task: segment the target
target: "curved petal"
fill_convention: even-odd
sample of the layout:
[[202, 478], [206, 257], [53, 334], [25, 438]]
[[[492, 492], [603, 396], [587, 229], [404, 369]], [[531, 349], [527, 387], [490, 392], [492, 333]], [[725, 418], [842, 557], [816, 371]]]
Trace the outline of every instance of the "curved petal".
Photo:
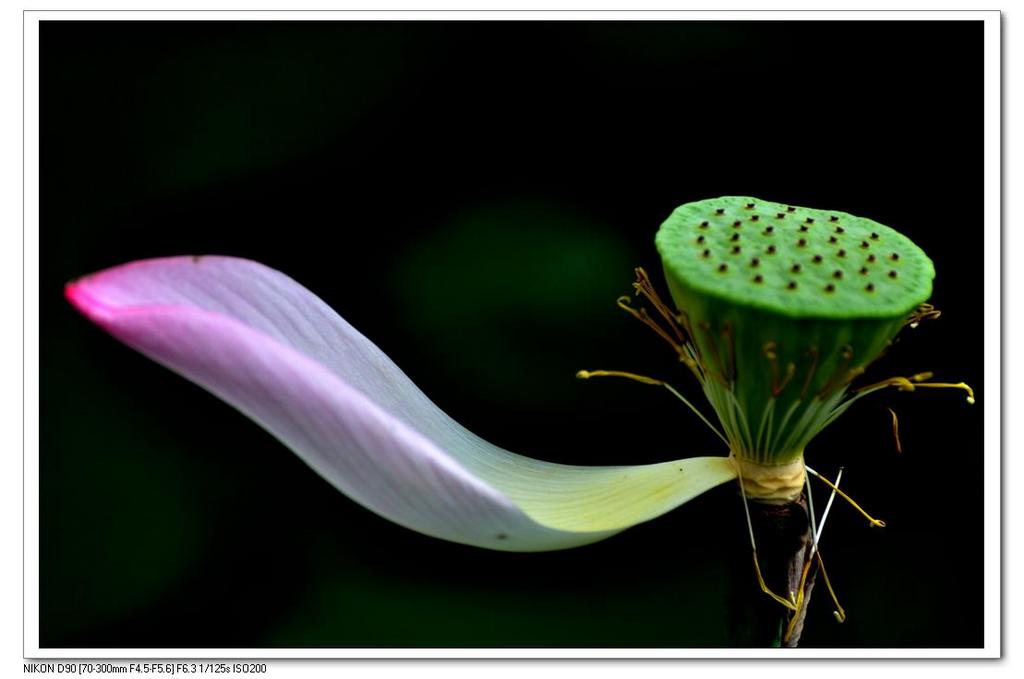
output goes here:
[[343, 493], [388, 519], [428, 535], [488, 548], [519, 551], [559, 549], [590, 543], [662, 514], [737, 475], [725, 457], [702, 457], [644, 466], [582, 467], [543, 462], [505, 451], [472, 434], [433, 404], [385, 354], [310, 292], [285, 275], [251, 260], [209, 256], [144, 260], [109, 269], [67, 284], [66, 297], [79, 311], [121, 341], [212, 392], [264, 427]]

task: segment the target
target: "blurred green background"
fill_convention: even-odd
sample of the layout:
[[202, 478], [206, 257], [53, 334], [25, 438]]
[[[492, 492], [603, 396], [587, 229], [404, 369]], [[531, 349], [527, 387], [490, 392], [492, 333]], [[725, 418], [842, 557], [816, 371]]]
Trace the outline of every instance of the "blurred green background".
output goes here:
[[[615, 308], [639, 264], [657, 273], [653, 233], [677, 204], [716, 195], [741, 194], [869, 216], [909, 234], [936, 261], [939, 320], [908, 334], [871, 373], [879, 378], [925, 370], [976, 386], [980, 403], [968, 409], [958, 393], [885, 394], [861, 403], [814, 443], [807, 461], [825, 473], [845, 464], [844, 487], [890, 525], [874, 530], [845, 506], [835, 506], [822, 547], [849, 621], [837, 626], [821, 590], [812, 601], [803, 647], [980, 646], [982, 634], [982, 411], [982, 31], [980, 22], [42, 22], [41, 30], [41, 335], [40, 640], [43, 647], [569, 646], [721, 646], [745, 643], [744, 616], [761, 598], [750, 566], [746, 529], [734, 487], [722, 487], [669, 515], [591, 547], [545, 554], [506, 554], [440, 542], [392, 525], [344, 498], [262, 430], [208, 394], [123, 347], [77, 315], [61, 298], [65, 280], [138, 258], [189, 253], [231, 254], [261, 260], [306, 284], [379, 345], [442, 407], [484, 438], [529, 456], [583, 464], [640, 463], [723, 451], [714, 436], [665, 393], [628, 382], [573, 380], [578, 368], [628, 370], [670, 379], [691, 397], [697, 389], [655, 337]], [[901, 415], [904, 454], [895, 454], [886, 404]]]

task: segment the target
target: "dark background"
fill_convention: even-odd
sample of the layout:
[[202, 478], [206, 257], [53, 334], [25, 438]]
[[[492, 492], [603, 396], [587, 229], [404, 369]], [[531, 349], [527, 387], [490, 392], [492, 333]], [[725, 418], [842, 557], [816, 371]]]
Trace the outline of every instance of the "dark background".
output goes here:
[[[578, 464], [639, 463], [724, 452], [714, 436], [665, 392], [629, 382], [573, 380], [578, 368], [624, 369], [669, 379], [693, 397], [697, 387], [654, 336], [614, 307], [615, 297], [628, 292], [635, 264], [658, 272], [653, 233], [677, 204], [734, 193], [872, 217], [909, 235], [934, 259], [938, 273], [933, 300], [944, 316], [911, 332], [868, 375], [877, 379], [927, 370], [979, 390], [973, 409], [956, 392], [882, 393], [860, 403], [810, 446], [808, 463], [829, 475], [845, 464], [844, 487], [890, 526], [874, 530], [844, 504], [834, 506], [822, 547], [849, 621], [836, 625], [822, 587], [812, 602], [802, 645], [843, 647], [982, 645], [982, 78], [981, 22], [620, 22], [155, 23], [44, 21], [41, 30], [41, 338], [40, 639], [43, 647], [490, 646], [718, 646], [744, 642], [743, 611], [759, 599], [736, 489], [724, 486], [666, 516], [593, 546], [556, 553], [508, 554], [444, 543], [395, 526], [347, 500], [258, 427], [205, 392], [116, 343], [75, 313], [61, 298], [65, 280], [138, 258], [187, 253], [233, 254], [265, 262], [306, 284], [379, 345], [443, 408], [483, 437], [525, 455]], [[887, 404], [901, 415], [904, 454], [895, 453]]]

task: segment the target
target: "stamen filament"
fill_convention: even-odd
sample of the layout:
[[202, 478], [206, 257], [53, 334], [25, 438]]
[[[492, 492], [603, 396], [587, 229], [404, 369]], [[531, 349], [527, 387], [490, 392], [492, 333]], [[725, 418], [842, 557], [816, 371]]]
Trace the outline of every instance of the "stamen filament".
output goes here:
[[925, 303], [918, 306], [915, 310], [906, 320], [905, 325], [909, 325], [912, 329], [917, 327], [922, 320], [930, 320], [939, 318], [941, 315], [941, 311], [936, 309], [933, 305]]
[[790, 618], [783, 640], [787, 643], [792, 636], [796, 625], [800, 617], [800, 610], [804, 603], [806, 582], [807, 578], [813, 559], [808, 559], [805, 563], [801, 574], [794, 611]]
[[750, 539], [755, 570], [759, 585], [762, 591], [776, 601], [788, 609], [794, 611], [796, 610], [795, 603], [784, 598], [774, 593], [767, 585], [764, 580], [759, 564], [756, 545], [748, 503], [742, 479], [739, 479], [739, 483], [747, 524]]
[[836, 607], [833, 614], [838, 623], [843, 623], [846, 619], [846, 615], [845, 611], [839, 602], [826, 571], [820, 551], [817, 556], [819, 568], [831, 597]]
[[693, 411], [728, 447], [729, 443], [723, 434], [688, 400], [669, 384], [663, 383], [662, 385]]
[[851, 498], [834, 484], [811, 468], [805, 466], [806, 471], [813, 475], [831, 488], [869, 520], [872, 526], [885, 527], [885, 522], [872, 517]]
[[803, 385], [800, 395], [799, 400], [802, 401], [806, 398], [806, 394], [817, 369], [819, 354], [817, 347], [811, 347], [808, 352], [812, 356], [812, 361]]
[[776, 594], [769, 588], [764, 580], [760, 569], [756, 549], [753, 553], [753, 558], [755, 570], [759, 585], [762, 591], [776, 601], [788, 609], [795, 612], [797, 611], [797, 604], [793, 601], [788, 600]]
[[841, 468], [823, 514], [820, 524], [815, 528], [815, 521], [812, 494], [809, 479], [805, 479], [807, 486], [807, 493], [812, 535], [812, 545], [808, 559], [805, 563], [801, 577], [796, 605], [797, 609], [791, 617], [783, 640], [788, 641], [794, 632], [796, 623], [799, 618], [799, 609], [804, 603], [807, 577], [815, 556], [817, 556], [820, 569], [832, 599], [836, 606], [833, 613], [838, 622], [842, 623], [846, 618], [845, 612], [839, 602], [826, 573], [818, 546], [828, 515], [838, 490], [838, 485], [841, 480], [843, 469]]
[[671, 346], [676, 353], [682, 355], [682, 351], [681, 344], [675, 340], [658, 324], [648, 315], [645, 309], [635, 309], [630, 304], [631, 300], [628, 296], [623, 296], [618, 298], [616, 302], [619, 307], [647, 326]]
[[946, 383], [924, 382], [934, 375], [930, 372], [923, 372], [908, 377], [893, 377], [856, 389], [853, 393], [863, 393], [872, 392], [890, 386], [895, 386], [899, 391], [912, 392], [920, 388], [947, 388], [964, 390], [967, 394], [966, 400], [970, 404], [975, 404], [974, 390], [964, 382], [954, 383]]
[[[812, 555], [817, 548], [817, 544], [819, 533], [816, 523], [812, 490], [809, 478], [805, 473], [804, 480], [807, 495], [809, 519], [810, 523], [812, 542]], [[834, 490], [832, 495], [834, 496]]]
[[637, 279], [633, 284], [636, 293], [642, 295], [651, 302], [658, 312], [666, 321], [677, 337], [680, 343], [685, 343], [686, 337], [680, 329], [674, 314], [661, 299], [650, 280], [648, 275], [642, 267], [636, 267], [635, 272]]
[[[829, 513], [835, 499], [837, 491], [834, 489], [830, 496], [817, 529], [814, 540], [814, 549], [816, 550]], [[837, 490], [843, 473], [843, 468], [840, 468], [835, 483]]]
[[662, 386], [665, 384], [663, 381], [645, 376], [622, 371], [597, 370], [593, 371], [581, 370], [576, 373], [577, 379], [589, 379], [595, 377], [620, 377], [651, 385]]
[[692, 403], [666, 382], [653, 378], [623, 371], [597, 370], [593, 371], [581, 370], [576, 373], [577, 379], [589, 379], [595, 377], [621, 377], [645, 384], [664, 387], [693, 411], [728, 447], [730, 443], [726, 438]]

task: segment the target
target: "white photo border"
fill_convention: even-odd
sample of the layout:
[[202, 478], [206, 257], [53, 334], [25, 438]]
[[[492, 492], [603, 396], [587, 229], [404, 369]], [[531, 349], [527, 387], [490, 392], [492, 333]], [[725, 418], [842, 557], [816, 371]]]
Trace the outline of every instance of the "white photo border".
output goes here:
[[[24, 557], [23, 654], [31, 659], [86, 658], [232, 659], [239, 658], [282, 659], [315, 658], [465, 659], [730, 658], [1001, 658], [1002, 632], [1002, 472], [1001, 255], [1001, 16], [999, 11], [834, 10], [756, 11], [726, 10], [702, 11], [452, 10], [263, 11], [227, 10], [56, 11], [28, 10], [23, 13], [24, 103], [23, 205], [24, 373], [23, 465]], [[984, 427], [984, 646], [980, 648], [791, 649], [479, 648], [404, 648], [382, 649], [336, 648], [39, 648], [39, 103], [39, 26], [42, 21], [83, 21], [100, 20], [158, 21], [200, 19], [205, 21], [328, 20], [489, 20], [617, 20], [757, 20], [822, 21], [876, 20], [895, 21], [981, 21], [984, 25], [984, 373], [986, 387]]]

